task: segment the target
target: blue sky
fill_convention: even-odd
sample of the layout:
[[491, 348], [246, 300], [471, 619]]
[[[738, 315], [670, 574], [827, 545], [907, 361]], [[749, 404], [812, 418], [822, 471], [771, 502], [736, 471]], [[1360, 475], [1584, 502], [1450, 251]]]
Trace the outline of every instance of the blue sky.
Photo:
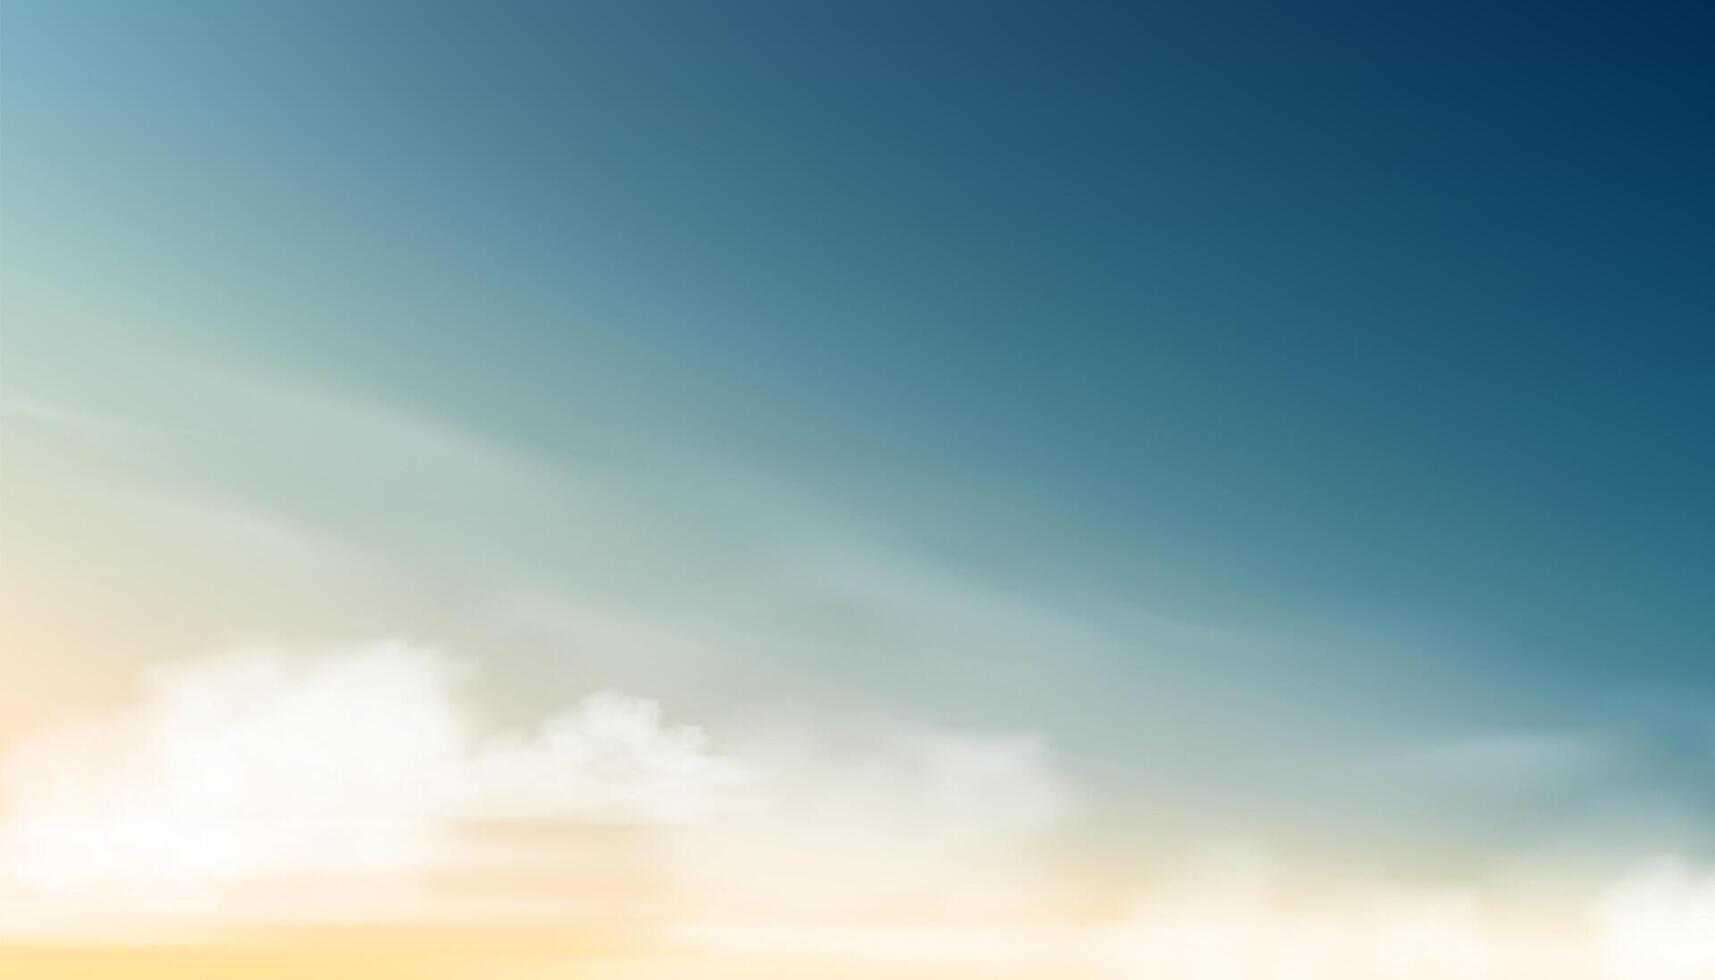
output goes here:
[[[1708, 14], [1664, 5], [1167, 3], [1073, 8], [1048, 4], [116, 4], [8, 3], [3, 22], [4, 336], [12, 603], [41, 634], [71, 638], [94, 602], [117, 634], [149, 622], [132, 653], [42, 655], [14, 680], [34, 707], [114, 694], [141, 664], [251, 637], [316, 642], [398, 632], [490, 663], [496, 713], [540, 708], [560, 686], [625, 682], [720, 713], [765, 696], [1042, 733], [1083, 767], [1108, 847], [1134, 820], [1251, 832], [1409, 867], [1504, 863], [1521, 843], [1566, 838], [1573, 853], [1709, 847], [1715, 688], [1715, 367]], [[541, 626], [573, 616], [583, 641]]]

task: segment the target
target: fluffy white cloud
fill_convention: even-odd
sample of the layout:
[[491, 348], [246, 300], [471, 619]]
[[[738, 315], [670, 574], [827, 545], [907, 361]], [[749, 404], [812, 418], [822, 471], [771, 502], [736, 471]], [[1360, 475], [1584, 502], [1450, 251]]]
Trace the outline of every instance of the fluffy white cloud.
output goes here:
[[0, 827], [0, 868], [17, 882], [48, 893], [90, 891], [209, 898], [223, 885], [272, 876], [406, 875], [430, 869], [451, 854], [450, 839], [461, 822], [518, 819], [654, 824], [686, 821], [740, 802], [750, 776], [737, 762], [710, 754], [698, 729], [665, 725], [654, 702], [599, 693], [527, 733], [479, 734], [456, 696], [456, 671], [440, 657], [399, 644], [386, 644], [342, 656], [299, 662], [268, 652], [243, 653], [154, 672], [139, 703], [111, 716], [71, 724], [17, 746], [0, 769], [6, 808]]
[[710, 754], [700, 728], [665, 726], [656, 702], [603, 692], [590, 696], [573, 709], [554, 716], [529, 735], [501, 735], [484, 740], [462, 766], [456, 811], [465, 818], [498, 820], [574, 818], [615, 823], [688, 824], [743, 804], [754, 773], [735, 760]]
[[[157, 670], [134, 705], [72, 723], [17, 745], [0, 763], [0, 906], [106, 912], [96, 929], [139, 918], [262, 921], [460, 915], [477, 907], [446, 896], [446, 880], [483, 880], [484, 915], [498, 907], [540, 916], [578, 907], [616, 915], [620, 890], [643, 894], [649, 916], [684, 922], [811, 915], [867, 915], [890, 909], [983, 911], [1017, 907], [1041, 894], [1049, 873], [1031, 848], [1068, 805], [1041, 741], [1029, 737], [961, 735], [899, 725], [852, 725], [835, 738], [813, 729], [750, 742], [742, 758], [712, 751], [701, 729], [668, 724], [655, 702], [598, 692], [529, 730], [483, 732], [461, 697], [457, 664], [396, 642], [319, 658], [254, 650]], [[545, 874], [557, 876], [546, 900], [529, 888]]]

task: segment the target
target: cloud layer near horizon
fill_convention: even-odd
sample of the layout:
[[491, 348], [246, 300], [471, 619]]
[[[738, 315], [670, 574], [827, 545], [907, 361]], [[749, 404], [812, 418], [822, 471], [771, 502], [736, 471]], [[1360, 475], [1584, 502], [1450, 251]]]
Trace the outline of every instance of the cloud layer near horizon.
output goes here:
[[[104, 908], [122, 919], [300, 920], [461, 915], [477, 910], [659, 914], [712, 905], [725, 910], [866, 913], [886, 905], [940, 906], [957, 897], [993, 908], [1034, 899], [1043, 888], [1023, 866], [1024, 842], [1054, 825], [1067, 803], [1041, 742], [1029, 736], [957, 734], [888, 723], [750, 739], [747, 758], [715, 752], [700, 728], [668, 723], [655, 701], [597, 692], [527, 730], [484, 732], [459, 696], [463, 668], [435, 654], [392, 642], [342, 654], [307, 658], [251, 650], [154, 671], [137, 703], [109, 715], [76, 721], [23, 742], [4, 757], [0, 876], [13, 892], [53, 906]], [[545, 898], [519, 879], [532, 865], [564, 874]], [[612, 896], [616, 877], [636, 901]]]
[[1196, 869], [1176, 878], [1136, 883], [1128, 908], [1091, 911], [1087, 878], [1054, 846], [1075, 816], [1074, 792], [1041, 739], [1027, 734], [977, 734], [825, 718], [810, 726], [710, 735], [668, 719], [653, 700], [596, 692], [528, 730], [486, 731], [460, 693], [465, 667], [426, 650], [386, 643], [319, 657], [250, 650], [154, 671], [135, 704], [42, 733], [5, 754], [0, 822], [0, 911], [11, 935], [146, 936], [151, 929], [367, 921], [555, 922], [642, 934], [724, 955], [744, 953], [938, 964], [1035, 963], [1057, 974], [1164, 980], [1510, 980], [1551, 975], [1568, 980], [1702, 980], [1715, 975], [1715, 878], [1676, 862], [1652, 864], [1586, 901], [1578, 918], [1527, 936], [1496, 921], [1476, 891], [1424, 892], [1377, 884], [1307, 903], [1288, 900], [1260, 863]]
[[14, 874], [49, 891], [132, 882], [155, 889], [202, 888], [279, 873], [411, 872], [434, 866], [448, 826], [460, 821], [554, 819], [641, 824], [688, 822], [736, 797], [748, 774], [737, 763], [708, 754], [699, 729], [664, 725], [654, 702], [598, 692], [526, 733], [479, 734], [454, 696], [454, 670], [442, 658], [391, 642], [347, 656], [300, 664], [264, 651], [245, 652], [152, 673], [141, 702], [111, 716], [70, 725], [20, 746], [7, 759], [4, 774], [9, 809], [4, 838]]

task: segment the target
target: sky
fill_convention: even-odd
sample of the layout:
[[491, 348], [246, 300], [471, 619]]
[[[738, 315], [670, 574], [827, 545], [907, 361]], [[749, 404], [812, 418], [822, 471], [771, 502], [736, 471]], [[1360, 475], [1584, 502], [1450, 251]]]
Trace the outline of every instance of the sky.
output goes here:
[[38, 976], [790, 977], [1166, 980], [1709, 980], [1715, 972], [1715, 154], [1708, 12], [1689, 5], [1131, 3], [125, 3], [11, 0], [0, 9], [0, 958]]

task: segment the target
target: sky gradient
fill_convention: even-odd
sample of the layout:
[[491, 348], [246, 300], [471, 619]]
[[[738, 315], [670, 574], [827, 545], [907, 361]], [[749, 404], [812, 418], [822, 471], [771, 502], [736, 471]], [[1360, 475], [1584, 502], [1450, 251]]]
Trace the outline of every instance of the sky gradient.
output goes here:
[[1688, 5], [863, 3], [145, 4], [9, 1], [0, 12], [0, 951], [39, 975], [337, 974], [331, 964], [388, 963], [403, 976], [728, 976], [1230, 978], [1709, 980], [1715, 959], [1715, 145], [1709, 15]]

